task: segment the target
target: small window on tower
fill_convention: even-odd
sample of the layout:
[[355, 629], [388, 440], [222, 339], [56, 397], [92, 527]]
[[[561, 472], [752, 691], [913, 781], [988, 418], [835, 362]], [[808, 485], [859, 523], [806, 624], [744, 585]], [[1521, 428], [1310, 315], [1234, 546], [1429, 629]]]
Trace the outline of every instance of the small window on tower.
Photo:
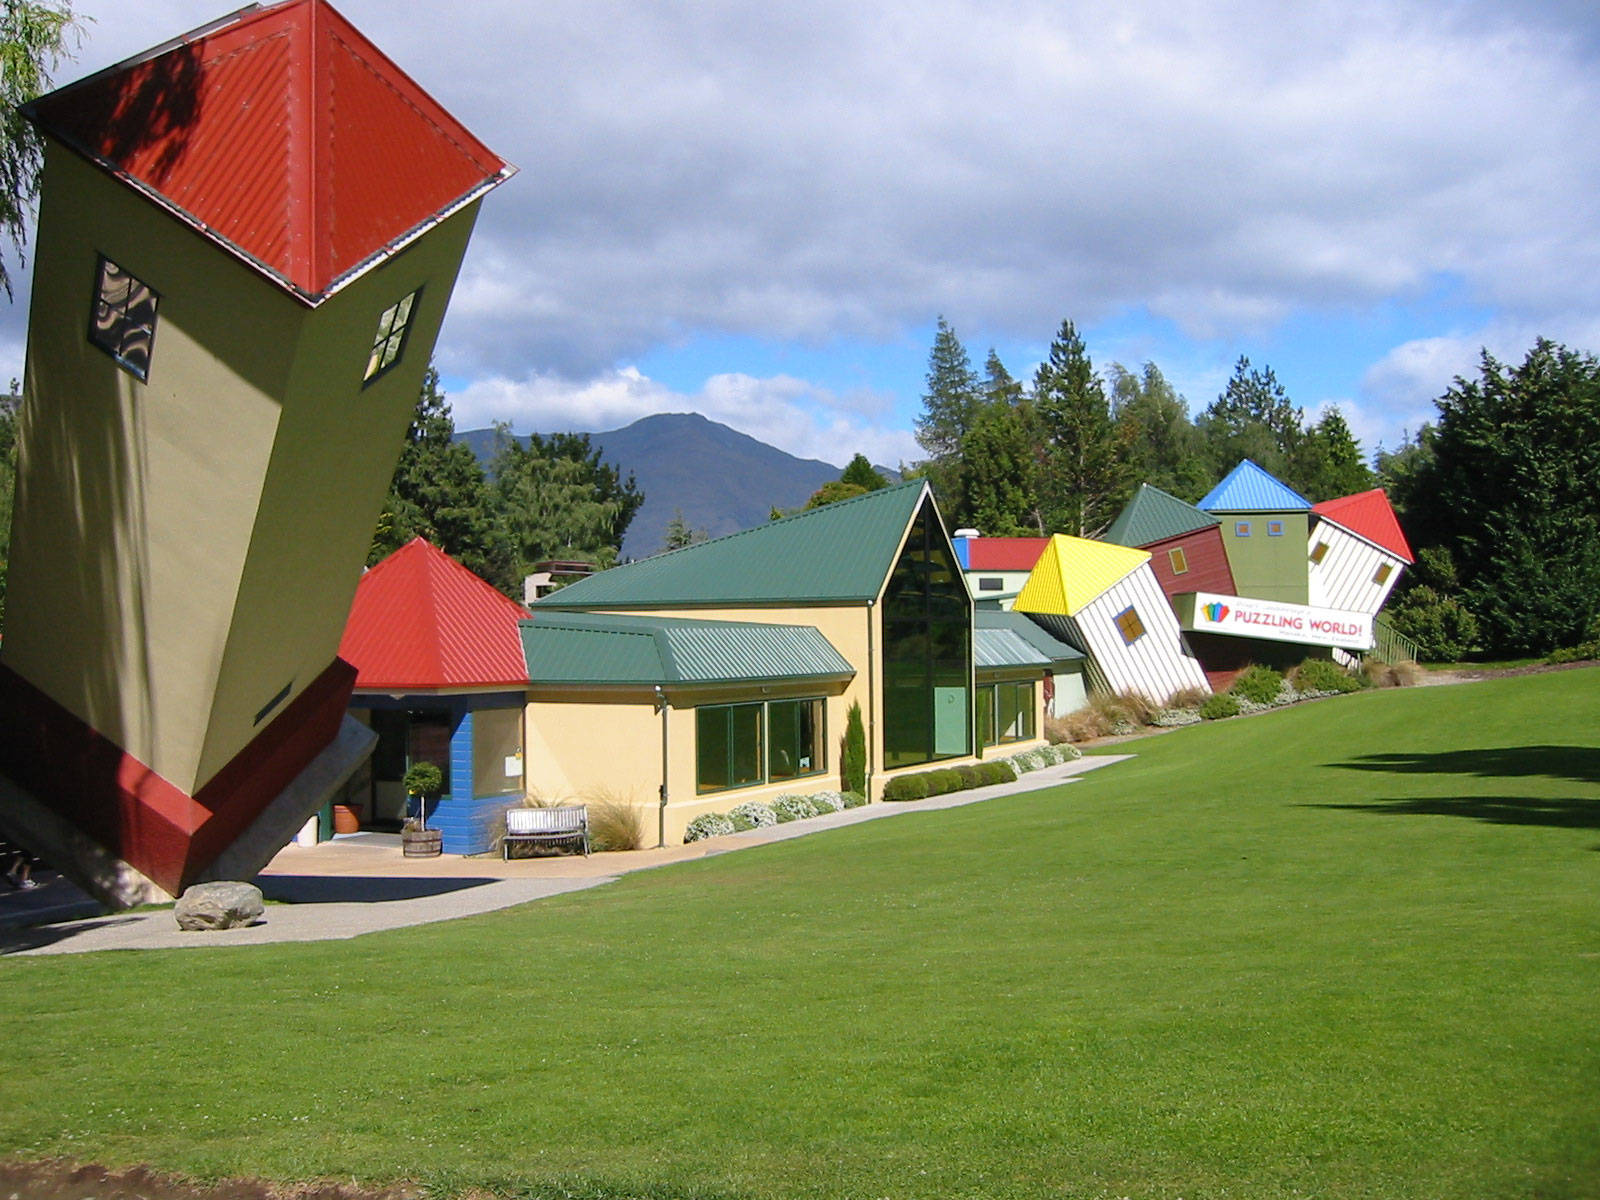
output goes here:
[[370, 383], [388, 370], [400, 360], [420, 289], [409, 294], [381, 314], [377, 331], [363, 379], [364, 383]]
[[1377, 585], [1381, 585], [1387, 582], [1392, 572], [1392, 566], [1386, 562], [1378, 566], [1373, 577], [1373, 583]]
[[1279, 520], [1273, 520], [1268, 522], [1267, 527], [1268, 537], [1280, 537], [1284, 535], [1284, 523]]
[[1135, 609], [1131, 605], [1116, 616], [1115, 623], [1121, 634], [1125, 643], [1130, 645], [1144, 635], [1145, 629]]
[[1251, 523], [1248, 521], [1237, 521], [1235, 524], [1235, 537], [1240, 538], [1247, 538], [1251, 536]]
[[159, 295], [147, 285], [102, 255], [99, 261], [97, 289], [89, 336], [91, 343], [106, 351], [122, 366], [141, 381], [146, 380], [148, 376]]
[[1180, 575], [1188, 572], [1186, 554], [1183, 548], [1172, 548], [1168, 551], [1171, 570], [1174, 575]]
[[1309, 556], [1310, 562], [1314, 564], [1320, 564], [1326, 556], [1328, 551], [1328, 543], [1324, 542], [1319, 542], [1312, 549]]

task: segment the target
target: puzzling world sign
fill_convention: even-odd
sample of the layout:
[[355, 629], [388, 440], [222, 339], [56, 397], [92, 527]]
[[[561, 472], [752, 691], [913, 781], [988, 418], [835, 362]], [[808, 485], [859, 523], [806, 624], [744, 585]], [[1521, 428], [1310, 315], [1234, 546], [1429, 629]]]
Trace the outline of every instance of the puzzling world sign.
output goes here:
[[1353, 611], [1306, 606], [1198, 592], [1184, 598], [1183, 627], [1190, 631], [1295, 643], [1329, 646], [1364, 651], [1374, 646], [1374, 619], [1370, 615]]

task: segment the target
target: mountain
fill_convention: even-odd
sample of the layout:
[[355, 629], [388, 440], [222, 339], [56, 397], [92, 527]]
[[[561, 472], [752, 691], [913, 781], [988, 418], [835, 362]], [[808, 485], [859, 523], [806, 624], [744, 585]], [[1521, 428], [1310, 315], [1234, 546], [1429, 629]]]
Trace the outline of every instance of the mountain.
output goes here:
[[[643, 558], [662, 550], [668, 524], [679, 509], [690, 527], [716, 537], [767, 522], [772, 508], [799, 509], [822, 484], [838, 478], [841, 468], [819, 460], [798, 458], [696, 413], [654, 414], [620, 429], [590, 434], [591, 443], [601, 450], [603, 461], [633, 475], [646, 499], [633, 521], [621, 550], [624, 558]], [[466, 443], [486, 465], [494, 454], [494, 429], [458, 432], [456, 440]]]

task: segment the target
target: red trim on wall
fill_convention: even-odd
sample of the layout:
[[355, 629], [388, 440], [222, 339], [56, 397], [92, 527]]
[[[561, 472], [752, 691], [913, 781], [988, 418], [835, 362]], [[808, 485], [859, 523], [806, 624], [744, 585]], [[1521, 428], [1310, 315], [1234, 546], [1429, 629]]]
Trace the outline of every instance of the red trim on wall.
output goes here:
[[292, 703], [192, 797], [90, 727], [14, 671], [0, 664], [0, 771], [106, 849], [176, 896], [256, 819], [270, 803], [336, 736], [355, 681], [356, 669], [337, 657]]

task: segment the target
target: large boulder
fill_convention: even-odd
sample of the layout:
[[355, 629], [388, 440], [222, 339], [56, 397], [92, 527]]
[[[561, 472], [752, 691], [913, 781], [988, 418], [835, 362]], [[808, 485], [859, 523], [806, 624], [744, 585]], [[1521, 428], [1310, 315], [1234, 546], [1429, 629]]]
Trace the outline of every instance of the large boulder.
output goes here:
[[244, 927], [253, 924], [262, 917], [264, 910], [262, 893], [255, 885], [242, 882], [208, 882], [194, 885], [186, 889], [175, 905], [174, 913], [179, 929], [187, 931], [203, 931]]

